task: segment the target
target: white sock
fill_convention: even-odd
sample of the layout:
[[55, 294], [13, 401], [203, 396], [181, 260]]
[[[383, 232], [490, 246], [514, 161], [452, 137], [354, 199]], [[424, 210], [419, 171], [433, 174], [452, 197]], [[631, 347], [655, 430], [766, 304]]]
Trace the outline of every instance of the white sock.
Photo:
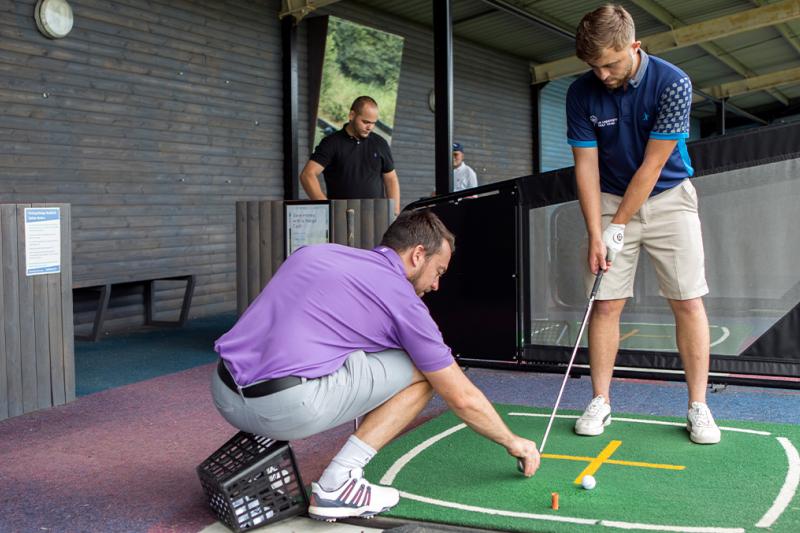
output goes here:
[[359, 439], [355, 435], [351, 435], [348, 440], [337, 454], [323, 473], [318, 482], [324, 491], [332, 491], [342, 486], [349, 477], [350, 471], [356, 468], [363, 469], [366, 465], [374, 456], [377, 452], [370, 446]]

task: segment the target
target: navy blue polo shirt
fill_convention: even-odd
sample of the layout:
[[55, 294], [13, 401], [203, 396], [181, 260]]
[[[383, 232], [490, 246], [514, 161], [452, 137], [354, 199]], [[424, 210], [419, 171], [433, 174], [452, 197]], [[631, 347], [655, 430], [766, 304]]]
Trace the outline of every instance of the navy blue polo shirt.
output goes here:
[[645, 148], [649, 139], [671, 139], [679, 141], [665, 165], [651, 195], [657, 194], [673, 187], [694, 174], [685, 141], [689, 134], [692, 88], [690, 78], [674, 65], [640, 50], [640, 64], [636, 74], [625, 86], [610, 91], [591, 70], [573, 82], [568, 90], [566, 105], [568, 127], [567, 134], [569, 145], [576, 147], [596, 147], [598, 151], [601, 191], [622, 196], [635, 173], [644, 161]]
[[316, 148], [310, 159], [323, 166], [327, 197], [331, 199], [380, 198], [385, 197], [383, 175], [394, 170], [394, 162], [389, 145], [379, 134], [371, 133], [365, 138], [355, 138], [346, 133], [346, 123], [343, 128], [324, 138]]

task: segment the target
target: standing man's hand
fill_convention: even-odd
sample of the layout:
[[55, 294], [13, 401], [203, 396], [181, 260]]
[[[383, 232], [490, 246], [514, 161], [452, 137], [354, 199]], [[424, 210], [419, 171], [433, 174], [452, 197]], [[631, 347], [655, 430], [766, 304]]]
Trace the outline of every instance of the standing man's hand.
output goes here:
[[506, 448], [509, 455], [518, 459], [518, 464], [522, 473], [527, 477], [531, 477], [536, 472], [540, 465], [540, 455], [535, 442], [519, 437], [515, 436], [514, 440]]
[[383, 174], [384, 186], [387, 198], [394, 200], [394, 213], [395, 217], [398, 216], [401, 210], [400, 199], [400, 192], [399, 179], [395, 170]]
[[618, 252], [622, 251], [624, 244], [624, 236], [625, 224], [620, 224], [610, 223], [605, 229], [602, 237], [603, 243], [606, 249], [606, 257], [609, 265], [613, 262]]

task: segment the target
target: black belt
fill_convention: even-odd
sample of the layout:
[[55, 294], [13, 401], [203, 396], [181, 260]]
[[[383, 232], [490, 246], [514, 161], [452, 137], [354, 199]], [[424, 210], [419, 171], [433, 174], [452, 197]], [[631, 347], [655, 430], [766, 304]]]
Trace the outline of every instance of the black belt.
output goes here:
[[[301, 377], [293, 376], [288, 376], [264, 381], [241, 388], [242, 395], [249, 398], [261, 397], [281, 391], [301, 384], [303, 381]], [[238, 393], [239, 390], [234, 380], [221, 359], [218, 364], [217, 372], [222, 381], [233, 391]]]

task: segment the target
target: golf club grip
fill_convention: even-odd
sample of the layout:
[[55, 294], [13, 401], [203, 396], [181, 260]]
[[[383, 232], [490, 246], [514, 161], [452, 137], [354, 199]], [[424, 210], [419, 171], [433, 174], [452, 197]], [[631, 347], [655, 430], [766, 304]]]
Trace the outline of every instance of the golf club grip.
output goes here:
[[596, 296], [597, 291], [598, 291], [601, 280], [605, 272], [601, 269], [598, 269], [594, 283], [591, 291], [590, 298], [593, 300]]

